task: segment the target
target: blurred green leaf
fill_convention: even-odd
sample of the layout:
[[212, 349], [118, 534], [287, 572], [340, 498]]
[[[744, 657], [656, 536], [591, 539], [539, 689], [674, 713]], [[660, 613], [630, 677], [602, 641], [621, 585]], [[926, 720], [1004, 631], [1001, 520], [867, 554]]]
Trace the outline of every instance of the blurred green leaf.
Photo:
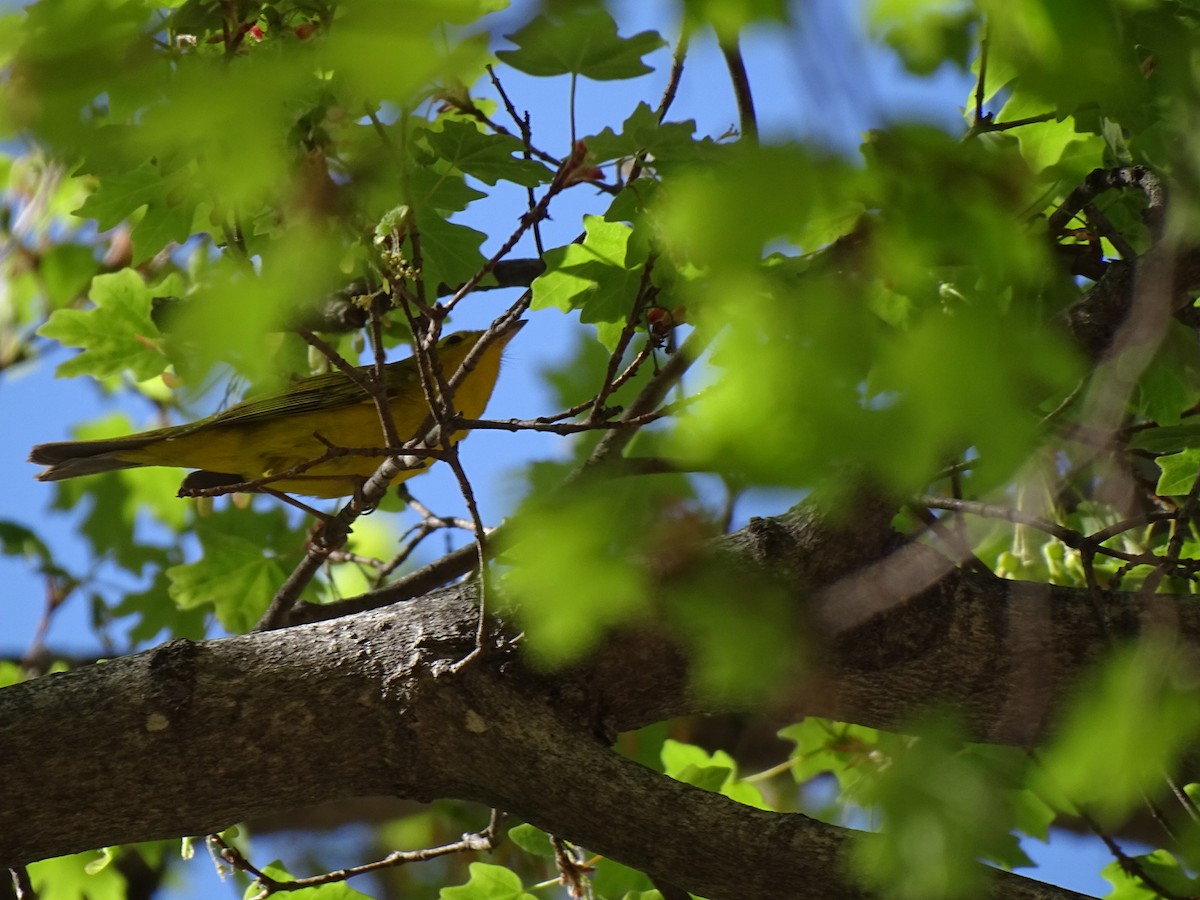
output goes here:
[[[295, 358], [280, 350], [287, 338], [279, 333], [346, 282], [339, 269], [340, 249], [312, 230], [296, 226], [263, 247], [257, 267], [248, 266], [232, 252], [198, 264], [197, 285], [171, 323], [171, 334], [165, 348], [183, 381], [191, 388], [204, 387], [212, 367], [220, 363], [230, 364], [253, 384], [275, 383], [290, 374], [281, 363]], [[289, 340], [300, 341], [294, 334]], [[183, 292], [162, 292], [177, 295]]]
[[100, 265], [92, 248], [77, 244], [64, 243], [51, 246], [41, 255], [39, 273], [48, 304], [52, 309], [66, 306], [84, 294], [88, 286], [99, 271]]
[[608, 627], [634, 619], [644, 607], [647, 582], [635, 552], [650, 524], [657, 499], [643, 487], [626, 484], [583, 485], [570, 490], [570, 503], [552, 494], [540, 499], [535, 494], [523, 504], [508, 525], [503, 560], [511, 566], [503, 581], [510, 609], [523, 624], [530, 654], [545, 665], [561, 665], [595, 645]]
[[856, 870], [865, 884], [886, 892], [889, 897], [928, 900], [974, 896], [980, 889], [987, 872], [976, 862], [981, 857], [1013, 864], [1028, 864], [1009, 831], [1011, 822], [1004, 796], [995, 785], [983, 761], [963, 753], [957, 729], [948, 720], [930, 721], [917, 738], [886, 736], [881, 744], [892, 764], [878, 769], [861, 787], [860, 799], [879, 816], [880, 833], [860, 836], [852, 852]]
[[[1165, 850], [1156, 850], [1150, 853], [1131, 857], [1139, 870], [1153, 880], [1155, 884], [1177, 896], [1194, 896], [1200, 888], [1200, 879], [1188, 875], [1173, 855]], [[1106, 895], [1106, 900], [1158, 900], [1163, 895], [1136, 875], [1127, 871], [1121, 860], [1115, 860], [1104, 867], [1101, 874], [1113, 885], [1114, 890]]]
[[498, 6], [497, 0], [442, 0], [436, 3], [398, 4], [385, 0], [364, 0], [344, 8], [326, 41], [312, 49], [320, 61], [345, 81], [347, 98], [357, 100], [355, 107], [387, 100], [401, 108], [412, 107], [431, 83], [474, 83], [488, 60], [487, 34], [463, 35], [449, 44], [441, 37], [447, 21], [468, 24]]
[[1081, 805], [1106, 828], [1121, 820], [1134, 808], [1166, 789], [1161, 773], [1171, 768], [1200, 732], [1200, 712], [1194, 702], [1195, 674], [1189, 661], [1168, 641], [1149, 635], [1138, 645], [1117, 650], [1109, 661], [1087, 682], [1052, 744], [1039, 756], [1042, 764], [1033, 777], [1035, 790], [1050, 803], [1068, 811]]
[[686, 172], [676, 179], [670, 192], [663, 192], [657, 219], [667, 246], [724, 284], [722, 274], [741, 279], [760, 266], [769, 244], [780, 239], [804, 251], [815, 251], [850, 230], [863, 209], [861, 175], [843, 161], [813, 153], [798, 145], [749, 147], [741, 145], [721, 149], [704, 169]]
[[978, 14], [971, 6], [954, 0], [873, 0], [870, 11], [871, 23], [874, 29], [882, 31], [887, 41], [897, 52], [909, 70], [920, 75], [932, 75], [943, 63], [952, 62], [965, 70], [974, 45]]
[[14, 661], [0, 661], [0, 688], [7, 687], [21, 682], [25, 680], [26, 676], [21, 665]]
[[53, 556], [48, 546], [33, 530], [17, 522], [0, 518], [0, 553], [10, 556], [17, 556], [29, 561], [37, 561], [41, 572], [47, 572], [58, 567], [53, 564]]
[[[185, 526], [189, 513], [188, 505], [175, 499], [179, 478], [178, 473], [159, 468], [139, 468], [106, 473], [81, 479], [55, 482], [54, 509], [76, 513], [83, 511], [80, 533], [89, 540], [93, 554], [98, 557], [108, 557], [130, 572], [141, 573], [147, 566], [161, 563], [165, 550], [139, 538], [137, 527], [139, 518], [147, 514], [173, 531], [181, 531]], [[124, 415], [113, 415], [74, 428], [73, 439], [92, 440], [128, 434], [135, 430]]]
[[786, 23], [790, 20], [789, 4], [784, 0], [684, 0], [685, 15], [688, 23], [693, 28], [705, 25], [711, 26], [720, 39], [727, 41], [734, 38], [746, 27], [766, 20], [769, 24]]
[[209, 632], [210, 607], [204, 606], [183, 609], [173, 601], [170, 592], [170, 583], [165, 569], [171, 560], [162, 559], [154, 569], [153, 579], [145, 590], [127, 592], [108, 610], [113, 618], [133, 618], [127, 634], [133, 646], [143, 646], [149, 643], [177, 637], [197, 641], [205, 639]]

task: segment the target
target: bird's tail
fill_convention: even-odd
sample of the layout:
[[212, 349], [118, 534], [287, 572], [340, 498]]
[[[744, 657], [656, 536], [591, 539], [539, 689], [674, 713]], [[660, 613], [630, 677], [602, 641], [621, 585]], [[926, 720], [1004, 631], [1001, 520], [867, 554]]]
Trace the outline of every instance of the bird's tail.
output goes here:
[[142, 448], [153, 439], [142, 434], [128, 437], [87, 441], [68, 441], [39, 444], [32, 448], [29, 458], [30, 462], [49, 466], [35, 476], [42, 481], [53, 481], [141, 466], [145, 463], [123, 459], [121, 454]]

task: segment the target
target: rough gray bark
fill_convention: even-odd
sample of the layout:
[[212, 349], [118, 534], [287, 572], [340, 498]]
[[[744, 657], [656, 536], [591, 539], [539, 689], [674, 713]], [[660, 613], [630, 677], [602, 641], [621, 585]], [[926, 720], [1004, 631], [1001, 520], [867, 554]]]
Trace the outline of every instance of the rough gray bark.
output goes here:
[[[865, 897], [844, 875], [840, 861], [848, 832], [798, 815], [767, 814], [660, 776], [609, 751], [602, 736], [681, 714], [716, 711], [720, 705], [690, 692], [683, 648], [648, 630], [613, 637], [593, 659], [555, 677], [530, 673], [501, 633], [495, 651], [457, 670], [454, 664], [471, 649], [476, 625], [470, 589], [462, 588], [334, 620], [198, 644], [178, 640], [144, 653], [0, 690], [0, 785], [0, 863], [15, 864], [111, 844], [216, 831], [247, 818], [330, 799], [375, 795], [473, 800], [513, 812], [540, 827], [698, 894], [714, 898]], [[802, 688], [778, 701], [791, 711], [894, 729], [931, 704], [956, 703], [977, 740], [1024, 744], [1040, 735], [1081, 672], [1119, 641], [1167, 621], [1193, 647], [1200, 636], [1200, 609], [1174, 597], [1103, 596], [1104, 626], [1087, 591], [1007, 582], [959, 572], [933, 553], [896, 546], [882, 514], [865, 518], [877, 527], [848, 531], [806, 512], [755, 522], [717, 548], [725, 563], [782, 580], [791, 589], [812, 645], [825, 649], [806, 661]], [[882, 572], [909, 553], [928, 587], [908, 597], [855, 596], [879, 583], [851, 565], [873, 557]], [[990, 884], [996, 898], [1079, 896], [1014, 875], [1000, 874]], [[871, 613], [839, 618], [842, 607]]]

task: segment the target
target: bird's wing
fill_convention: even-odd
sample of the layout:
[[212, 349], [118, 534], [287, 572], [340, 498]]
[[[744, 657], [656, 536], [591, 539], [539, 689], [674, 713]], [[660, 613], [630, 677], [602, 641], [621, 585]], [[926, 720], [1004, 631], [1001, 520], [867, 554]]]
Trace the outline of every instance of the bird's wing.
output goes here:
[[[237, 426], [290, 416], [309, 414], [354, 404], [370, 402], [370, 396], [343, 372], [331, 372], [299, 380], [283, 389], [242, 402], [191, 426]], [[390, 395], [408, 385], [411, 379], [405, 377], [407, 367], [412, 377], [416, 374], [401, 362], [388, 365], [386, 379]], [[371, 369], [363, 367], [357, 370], [365, 376], [369, 375]]]

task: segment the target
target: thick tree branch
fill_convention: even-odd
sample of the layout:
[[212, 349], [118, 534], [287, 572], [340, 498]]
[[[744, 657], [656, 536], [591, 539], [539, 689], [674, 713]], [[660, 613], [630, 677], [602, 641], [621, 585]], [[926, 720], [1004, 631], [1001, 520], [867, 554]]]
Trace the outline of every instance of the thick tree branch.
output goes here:
[[[571, 696], [572, 684], [533, 678], [506, 652], [455, 672], [450, 664], [470, 647], [475, 627], [470, 598], [449, 591], [418, 604], [391, 607], [344, 620], [197, 644], [179, 640], [136, 656], [28, 683], [2, 692], [6, 719], [16, 724], [2, 738], [8, 801], [0, 818], [0, 860], [8, 863], [108, 844], [215, 831], [247, 816], [351, 794], [396, 794], [424, 799], [449, 796], [500, 806], [562, 837], [713, 898], [791, 898], [800, 884], [823, 898], [857, 898], [869, 895], [842, 880], [846, 831], [801, 816], [765, 813], [658, 775], [609, 751], [594, 735], [586, 696]], [[1077, 897], [1012, 875], [997, 875], [992, 897]]]
[[[476, 618], [470, 589], [463, 587], [342, 619], [198, 644], [177, 640], [145, 653], [0, 690], [0, 781], [7, 789], [0, 811], [0, 863], [12, 864], [117, 843], [209, 832], [257, 815], [341, 797], [387, 795], [424, 799], [456, 797], [505, 808], [554, 833], [711, 898], [794, 897], [796, 883], [829, 898], [864, 896], [837, 874], [846, 832], [801, 817], [763, 813], [670, 780], [612, 754], [598, 736], [675, 716], [721, 708], [689, 690], [685, 649], [649, 629], [614, 637], [591, 661], [553, 677], [529, 674], [499, 634], [495, 650], [458, 671], [452, 665], [474, 646]], [[931, 553], [933, 585], [841, 630], [819, 658], [807, 659], [804, 687], [783, 700], [794, 711], [895, 729], [932, 704], [954, 703], [962, 708], [975, 739], [1025, 744], [1041, 734], [1079, 677], [1117, 640], [1136, 638], [1144, 621], [1170, 622], [1193, 647], [1200, 642], [1200, 609], [1174, 597], [1105, 596], [1107, 634], [1086, 591], [1015, 583], [950, 570]], [[884, 567], [901, 552], [881, 526], [849, 533], [806, 511], [756, 522], [718, 549], [728, 565], [761, 569], [765, 563], [791, 586], [799, 609], [810, 616], [833, 596], [860, 603], [849, 591], [874, 588], [833, 558], [838, 543]], [[992, 892], [997, 897], [1076, 896], [1013, 876], [999, 876]]]

